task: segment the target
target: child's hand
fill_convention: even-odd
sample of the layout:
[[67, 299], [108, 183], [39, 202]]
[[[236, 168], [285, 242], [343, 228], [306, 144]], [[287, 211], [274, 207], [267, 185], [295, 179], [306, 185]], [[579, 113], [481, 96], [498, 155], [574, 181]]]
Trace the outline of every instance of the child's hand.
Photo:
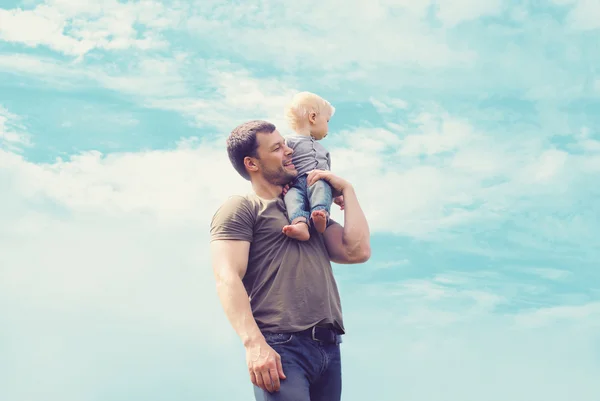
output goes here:
[[341, 210], [344, 210], [344, 202], [343, 195], [339, 195], [341, 196], [338, 196], [333, 199], [334, 203], [338, 205], [338, 207], [339, 205]]
[[282, 189], [282, 196], [286, 196], [284, 195], [288, 192], [289, 188], [289, 184], [286, 184]]

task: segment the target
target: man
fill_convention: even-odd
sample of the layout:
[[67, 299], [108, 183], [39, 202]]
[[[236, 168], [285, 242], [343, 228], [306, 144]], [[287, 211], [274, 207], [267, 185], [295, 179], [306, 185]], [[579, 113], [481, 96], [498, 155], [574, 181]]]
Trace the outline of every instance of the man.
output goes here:
[[257, 400], [337, 401], [341, 399], [341, 377], [340, 344], [344, 328], [339, 295], [330, 263], [363, 263], [370, 258], [370, 237], [368, 225], [351, 184], [328, 171], [314, 170], [307, 177], [308, 186], [322, 178], [330, 184], [335, 196], [343, 195], [344, 227], [330, 219], [324, 234], [312, 233], [309, 241], [298, 241], [283, 234], [289, 224], [282, 196], [287, 184], [298, 174], [291, 162], [292, 151], [274, 125], [264, 121], [251, 121], [234, 128], [227, 141], [228, 154], [234, 168], [252, 184], [253, 194], [231, 197], [216, 211], [211, 224], [211, 250], [218, 294], [227, 317], [244, 344], [250, 377]]

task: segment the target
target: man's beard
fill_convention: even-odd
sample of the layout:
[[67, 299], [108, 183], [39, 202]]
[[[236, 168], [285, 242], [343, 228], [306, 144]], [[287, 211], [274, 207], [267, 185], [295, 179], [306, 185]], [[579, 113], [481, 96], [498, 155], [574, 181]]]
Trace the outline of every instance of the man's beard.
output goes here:
[[297, 171], [289, 171], [282, 167], [274, 170], [264, 170], [263, 175], [266, 181], [274, 185], [279, 185], [283, 186], [287, 184], [294, 179], [297, 175]]

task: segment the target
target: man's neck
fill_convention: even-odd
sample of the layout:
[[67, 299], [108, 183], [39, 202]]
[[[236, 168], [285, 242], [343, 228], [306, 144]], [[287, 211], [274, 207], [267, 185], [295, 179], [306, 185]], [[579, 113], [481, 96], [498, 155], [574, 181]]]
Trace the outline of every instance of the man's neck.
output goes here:
[[268, 182], [263, 179], [258, 178], [252, 181], [252, 186], [253, 190], [257, 196], [264, 199], [269, 200], [275, 199], [281, 196], [283, 187], [278, 185], [274, 185]]

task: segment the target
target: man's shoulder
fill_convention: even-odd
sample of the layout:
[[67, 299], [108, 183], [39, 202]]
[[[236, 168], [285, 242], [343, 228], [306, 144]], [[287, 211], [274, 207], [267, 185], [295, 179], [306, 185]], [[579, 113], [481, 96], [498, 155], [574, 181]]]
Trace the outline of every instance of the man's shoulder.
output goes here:
[[211, 220], [210, 227], [211, 236], [212, 240], [219, 239], [239, 239], [251, 241], [253, 229], [256, 219], [257, 209], [251, 195], [231, 195], [218, 207]]
[[213, 222], [220, 220], [217, 218], [225, 218], [237, 215], [244, 215], [248, 217], [254, 217], [256, 210], [256, 201], [251, 194], [236, 194], [234, 195], [230, 195], [226, 198], [221, 203], [217, 208], [213, 216]]
[[222, 202], [219, 208], [224, 208], [222, 207], [230, 206], [234, 207], [244, 205], [249, 203], [249, 198], [248, 194], [233, 194], [235, 195], [230, 195], [225, 198]]
[[222, 211], [232, 211], [245, 210], [250, 211], [255, 208], [257, 202], [257, 198], [250, 193], [245, 194], [236, 194], [227, 196], [221, 203], [217, 208], [217, 212]]

